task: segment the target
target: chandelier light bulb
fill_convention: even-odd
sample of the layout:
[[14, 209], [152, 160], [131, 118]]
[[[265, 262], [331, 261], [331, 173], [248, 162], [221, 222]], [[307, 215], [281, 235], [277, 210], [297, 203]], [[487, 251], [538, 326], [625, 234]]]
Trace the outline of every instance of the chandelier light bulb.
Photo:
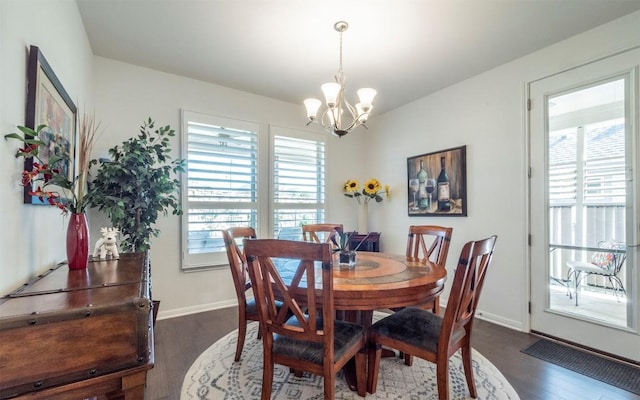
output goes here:
[[362, 88], [357, 91], [363, 111], [368, 112], [372, 108], [372, 104], [373, 100], [377, 93], [376, 89], [368, 88]]
[[319, 100], [314, 98], [309, 98], [305, 100], [304, 99], [304, 103], [307, 111], [307, 117], [308, 117], [310, 121], [314, 121], [316, 118], [318, 110], [322, 104], [323, 103]]
[[333, 82], [329, 82], [331, 83], [326, 83], [321, 86], [323, 92], [325, 97], [327, 107], [333, 108], [337, 105], [338, 95], [341, 88], [340, 84]]
[[358, 121], [363, 124], [367, 121], [369, 113], [373, 107], [371, 106], [369, 107], [367, 111], [364, 111], [362, 106], [361, 103], [357, 103], [356, 106], [356, 110], [358, 118]]

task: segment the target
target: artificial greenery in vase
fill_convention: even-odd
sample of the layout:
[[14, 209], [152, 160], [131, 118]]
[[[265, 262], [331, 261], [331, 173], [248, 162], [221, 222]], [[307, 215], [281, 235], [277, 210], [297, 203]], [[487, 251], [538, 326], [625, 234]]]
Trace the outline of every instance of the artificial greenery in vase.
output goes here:
[[149, 250], [152, 236], [157, 237], [160, 231], [154, 226], [160, 213], [168, 216], [168, 210], [172, 209], [172, 215], [182, 215], [182, 210], [179, 197], [180, 189], [180, 181], [173, 176], [179, 172], [184, 172], [186, 163], [184, 159], [171, 159], [170, 138], [175, 136], [175, 132], [169, 125], [155, 128], [155, 122], [150, 118], [140, 126], [140, 134], [125, 141], [109, 150], [110, 160], [101, 159], [95, 177], [90, 184], [92, 194], [91, 205], [104, 212], [109, 218], [114, 227], [118, 228], [123, 237], [120, 247], [125, 251], [143, 252]]

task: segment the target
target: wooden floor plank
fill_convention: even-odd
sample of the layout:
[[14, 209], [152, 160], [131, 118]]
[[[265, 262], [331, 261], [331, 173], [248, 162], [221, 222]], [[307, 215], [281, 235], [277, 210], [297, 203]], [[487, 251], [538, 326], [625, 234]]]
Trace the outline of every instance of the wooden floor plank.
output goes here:
[[[522, 353], [520, 350], [538, 340], [536, 336], [519, 332], [478, 319], [474, 325], [472, 346], [495, 365], [513, 386], [522, 400], [640, 400], [639, 396]], [[185, 375], [191, 365], [200, 354], [227, 333], [237, 328], [237, 308], [228, 308], [157, 321], [155, 332], [155, 367], [149, 372], [145, 400], [179, 400], [182, 383]]]

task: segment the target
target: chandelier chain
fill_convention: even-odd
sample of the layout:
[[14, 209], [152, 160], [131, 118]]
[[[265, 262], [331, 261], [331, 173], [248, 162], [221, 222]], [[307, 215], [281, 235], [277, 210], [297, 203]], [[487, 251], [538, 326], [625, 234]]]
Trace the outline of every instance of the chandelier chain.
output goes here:
[[343, 31], [340, 31], [340, 47], [339, 66], [339, 75], [342, 76], [343, 74]]

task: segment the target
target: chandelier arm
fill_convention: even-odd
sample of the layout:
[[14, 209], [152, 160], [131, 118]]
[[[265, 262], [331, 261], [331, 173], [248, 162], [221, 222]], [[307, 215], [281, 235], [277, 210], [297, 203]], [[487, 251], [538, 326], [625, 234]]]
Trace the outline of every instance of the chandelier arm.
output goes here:
[[330, 110], [332, 109], [326, 108], [319, 119], [316, 122], [320, 125], [327, 131], [331, 133], [336, 129], [337, 129], [331, 122], [331, 117], [327, 114], [332, 111]]

